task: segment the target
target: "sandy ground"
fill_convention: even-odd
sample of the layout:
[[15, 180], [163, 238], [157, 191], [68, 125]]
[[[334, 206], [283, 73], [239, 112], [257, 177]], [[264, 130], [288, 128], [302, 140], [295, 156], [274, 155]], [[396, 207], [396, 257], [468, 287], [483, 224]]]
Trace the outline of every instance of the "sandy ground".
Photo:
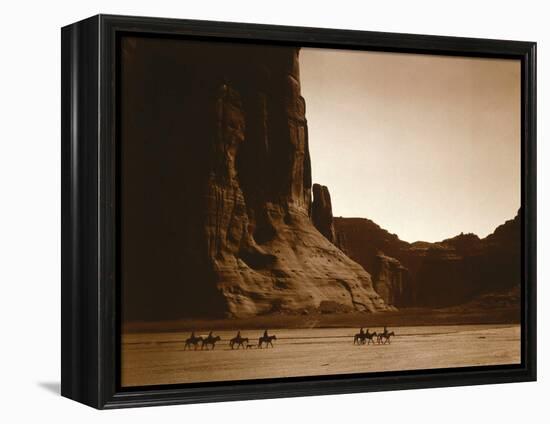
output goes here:
[[[190, 333], [136, 333], [123, 335], [122, 360], [122, 386], [133, 386], [267, 378], [422, 369], [520, 363], [520, 325], [459, 325], [444, 326], [392, 327], [396, 335], [391, 344], [358, 346], [353, 344], [353, 335], [359, 331], [354, 328], [274, 329], [269, 332], [277, 336], [274, 348], [262, 349], [231, 350], [227, 341], [236, 335], [236, 331], [222, 331], [213, 333], [222, 339], [213, 350], [184, 350], [184, 341]], [[242, 335], [255, 344], [262, 332], [258, 330], [242, 331]]]

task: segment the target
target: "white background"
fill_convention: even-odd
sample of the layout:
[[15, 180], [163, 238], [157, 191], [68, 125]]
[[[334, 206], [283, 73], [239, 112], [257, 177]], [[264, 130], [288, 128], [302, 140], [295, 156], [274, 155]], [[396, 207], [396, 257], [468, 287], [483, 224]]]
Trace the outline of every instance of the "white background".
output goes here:
[[[543, 217], [548, 215], [550, 152], [547, 144], [549, 105], [547, 76], [550, 72], [548, 12], [543, 1], [442, 1], [400, 0], [308, 2], [275, 0], [270, 2], [229, 0], [219, 1], [100, 0], [85, 2], [53, 1], [7, 1], [2, 4], [0, 82], [0, 182], [1, 186], [0, 229], [0, 281], [2, 285], [0, 312], [1, 339], [0, 350], [0, 420], [5, 423], [28, 422], [171, 422], [256, 422], [269, 423], [300, 422], [396, 422], [451, 423], [482, 422], [517, 423], [532, 419], [539, 423], [550, 416], [548, 370], [549, 301], [545, 285], [549, 277], [548, 256], [549, 226]], [[539, 382], [502, 385], [408, 391], [150, 408], [99, 412], [59, 396], [60, 348], [60, 27], [100, 12], [105, 13], [293, 25], [538, 41], [539, 237], [539, 333]]]

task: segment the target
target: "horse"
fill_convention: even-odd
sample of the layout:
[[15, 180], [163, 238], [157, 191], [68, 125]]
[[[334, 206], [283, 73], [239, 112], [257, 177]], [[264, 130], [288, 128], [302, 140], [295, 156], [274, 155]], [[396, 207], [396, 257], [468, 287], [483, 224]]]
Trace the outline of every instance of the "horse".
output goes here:
[[199, 342], [203, 342], [203, 338], [204, 337], [191, 335], [190, 337], [185, 340], [184, 350], [186, 350], [188, 348], [190, 349], [192, 344], [194, 346], [194, 350], [197, 350]]
[[207, 337], [202, 340], [201, 350], [205, 347], [206, 347], [208, 351], [208, 345], [210, 345], [212, 346], [212, 350], [214, 350], [216, 342], [221, 340], [220, 336], [218, 336], [208, 335]]
[[239, 335], [230, 340], [229, 344], [232, 350], [233, 349], [234, 349], [235, 344], [237, 345], [237, 349], [239, 349], [242, 345], [243, 349], [244, 349], [246, 345], [244, 344], [249, 342], [249, 340], [248, 338], [244, 338]]
[[361, 333], [361, 332], [354, 335], [354, 339], [353, 344], [364, 344], [365, 342], [365, 337], [366, 337], [365, 333]]
[[[390, 338], [393, 336], [395, 336], [395, 334], [392, 330], [391, 332], [387, 332], [379, 334], [378, 337], [378, 343], [381, 344], [387, 344], [385, 343], [391, 344]], [[386, 340], [382, 342], [383, 339], [385, 339]]]
[[365, 340], [367, 345], [371, 343], [371, 341], [374, 345], [375, 341], [374, 339], [377, 337], [377, 333], [375, 332], [371, 333], [370, 334], [368, 330], [367, 331], [364, 336]]
[[258, 341], [258, 348], [262, 348], [262, 344], [265, 343], [267, 349], [271, 344], [271, 347], [274, 347], [272, 341], [277, 339], [278, 338], [274, 335], [270, 335], [272, 336], [261, 336]]

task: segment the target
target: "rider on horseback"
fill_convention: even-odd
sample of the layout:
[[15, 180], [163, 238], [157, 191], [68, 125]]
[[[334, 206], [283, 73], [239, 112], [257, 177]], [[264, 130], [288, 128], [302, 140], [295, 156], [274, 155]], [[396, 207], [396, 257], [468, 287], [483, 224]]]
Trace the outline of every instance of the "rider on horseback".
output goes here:
[[273, 340], [277, 339], [275, 335], [270, 336], [267, 329], [265, 329], [263, 334], [258, 340], [258, 348], [262, 348], [262, 344], [264, 344], [265, 342], [266, 347], [270, 347], [269, 346], [273, 347]]

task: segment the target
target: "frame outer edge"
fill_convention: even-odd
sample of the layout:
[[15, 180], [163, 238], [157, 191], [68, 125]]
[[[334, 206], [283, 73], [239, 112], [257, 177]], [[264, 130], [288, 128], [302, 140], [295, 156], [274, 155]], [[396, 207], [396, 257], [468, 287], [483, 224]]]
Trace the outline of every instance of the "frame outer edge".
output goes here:
[[97, 275], [98, 252], [97, 211], [97, 170], [98, 100], [97, 67], [98, 53], [97, 16], [62, 28], [62, 38], [61, 147], [62, 159], [61, 189], [62, 193], [61, 212], [62, 241], [61, 290], [62, 340], [61, 395], [93, 407], [99, 407], [101, 373], [98, 352], [101, 336], [98, 330], [100, 312], [97, 307], [99, 290]]
[[[109, 15], [98, 15], [62, 29], [62, 395], [99, 409], [129, 407], [345, 393], [529, 381], [536, 379], [536, 43], [524, 42], [352, 31], [168, 19], [143, 18]], [[526, 333], [526, 355], [523, 367], [512, 370], [485, 370], [433, 373], [429, 369], [418, 375], [379, 376], [318, 381], [263, 383], [253, 386], [239, 385], [211, 388], [190, 388], [144, 389], [137, 392], [118, 391], [116, 380], [116, 311], [115, 270], [114, 208], [116, 173], [114, 137], [115, 119], [113, 99], [115, 54], [114, 45], [116, 32], [125, 30], [217, 39], [265, 40], [278, 43], [288, 42], [328, 48], [344, 47], [374, 50], [388, 48], [416, 53], [420, 50], [440, 54], [505, 55], [524, 58], [526, 92], [522, 97], [525, 157], [523, 164], [530, 170], [521, 176], [525, 178], [524, 243], [526, 290], [524, 319], [528, 329]]]

